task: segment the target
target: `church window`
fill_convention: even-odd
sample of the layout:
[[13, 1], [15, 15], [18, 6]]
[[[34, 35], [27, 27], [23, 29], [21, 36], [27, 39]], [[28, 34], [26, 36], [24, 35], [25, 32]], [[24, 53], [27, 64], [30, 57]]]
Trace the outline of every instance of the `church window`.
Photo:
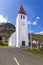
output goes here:
[[25, 16], [23, 16], [23, 19], [25, 19]]
[[22, 20], [22, 16], [21, 14], [21, 18]]
[[26, 19], [24, 18], [26, 17], [21, 15], [21, 19]]

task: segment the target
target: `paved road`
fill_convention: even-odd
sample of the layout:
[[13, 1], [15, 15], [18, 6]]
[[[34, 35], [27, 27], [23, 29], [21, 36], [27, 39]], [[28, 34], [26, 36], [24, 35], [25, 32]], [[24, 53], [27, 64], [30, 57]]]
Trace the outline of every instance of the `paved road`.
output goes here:
[[0, 48], [0, 65], [43, 65], [43, 59], [36, 56], [28, 52], [24, 49], [12, 48], [2, 48], [4, 49]]

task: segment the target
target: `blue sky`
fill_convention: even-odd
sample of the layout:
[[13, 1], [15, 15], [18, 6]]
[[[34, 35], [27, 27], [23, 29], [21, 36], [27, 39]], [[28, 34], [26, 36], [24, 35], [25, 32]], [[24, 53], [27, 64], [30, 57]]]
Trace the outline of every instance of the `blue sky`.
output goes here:
[[0, 22], [4, 21], [5, 22], [10, 22], [15, 25], [16, 23], [16, 17], [18, 13], [21, 3], [24, 8], [27, 14], [28, 20], [28, 32], [30, 32], [30, 25], [29, 21], [31, 21], [31, 29], [33, 33], [42, 32], [43, 30], [43, 0], [0, 0]]

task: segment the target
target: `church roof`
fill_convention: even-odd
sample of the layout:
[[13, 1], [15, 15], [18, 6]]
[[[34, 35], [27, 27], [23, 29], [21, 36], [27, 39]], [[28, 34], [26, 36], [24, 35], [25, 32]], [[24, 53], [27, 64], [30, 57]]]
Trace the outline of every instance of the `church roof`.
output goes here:
[[26, 13], [23, 7], [22, 6], [21, 4], [19, 12], [21, 14], [25, 14], [26, 16]]

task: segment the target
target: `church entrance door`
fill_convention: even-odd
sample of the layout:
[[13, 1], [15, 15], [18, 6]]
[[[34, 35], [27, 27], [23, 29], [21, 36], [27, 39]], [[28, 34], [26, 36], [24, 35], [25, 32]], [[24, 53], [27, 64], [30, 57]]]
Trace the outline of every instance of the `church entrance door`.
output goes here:
[[22, 41], [22, 46], [25, 46], [25, 41]]

